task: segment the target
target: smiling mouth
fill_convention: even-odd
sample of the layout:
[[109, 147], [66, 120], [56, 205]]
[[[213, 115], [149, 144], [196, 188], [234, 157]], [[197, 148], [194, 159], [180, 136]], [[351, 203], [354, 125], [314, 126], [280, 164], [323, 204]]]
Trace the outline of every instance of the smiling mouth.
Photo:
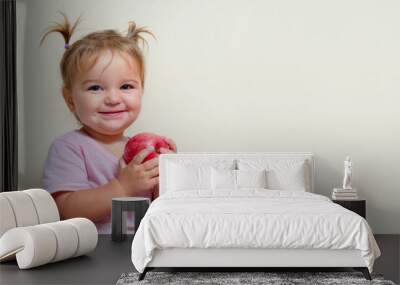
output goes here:
[[118, 119], [123, 117], [125, 112], [127, 112], [124, 110], [122, 111], [106, 112], [99, 112], [100, 115], [105, 119]]
[[105, 115], [110, 114], [117, 114], [125, 112], [125, 110], [121, 110], [121, 111], [105, 112], [98, 112], [101, 114], [107, 114]]

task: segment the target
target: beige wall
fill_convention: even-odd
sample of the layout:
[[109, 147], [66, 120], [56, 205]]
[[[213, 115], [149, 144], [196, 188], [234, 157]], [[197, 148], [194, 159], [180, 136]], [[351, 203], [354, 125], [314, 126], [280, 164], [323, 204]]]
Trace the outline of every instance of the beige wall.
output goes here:
[[363, 0], [323, 1], [319, 0], [263, 1], [140, 0], [108, 1], [18, 0], [19, 23], [18, 30], [23, 41], [19, 42], [20, 77], [19, 86], [20, 107], [23, 111], [20, 117], [21, 152], [20, 165], [21, 188], [40, 187], [42, 168], [51, 141], [57, 136], [75, 127], [74, 117], [68, 112], [60, 95], [60, 80], [58, 66], [63, 50], [62, 36], [53, 35], [39, 48], [40, 35], [49, 22], [61, 19], [57, 11], [64, 11], [74, 21], [82, 12], [84, 20], [72, 42], [79, 36], [98, 29], [114, 28], [125, 32], [129, 19], [151, 28], [158, 40], [149, 40], [150, 47], [147, 53], [148, 68], [143, 110], [139, 119], [129, 130], [129, 135], [144, 130], [167, 135], [176, 141], [180, 151], [312, 151], [316, 157], [316, 192], [329, 196], [332, 188], [341, 185], [344, 158], [348, 153], [354, 158], [354, 184], [367, 202], [368, 219], [375, 233], [400, 233], [400, 55], [400, 1]]

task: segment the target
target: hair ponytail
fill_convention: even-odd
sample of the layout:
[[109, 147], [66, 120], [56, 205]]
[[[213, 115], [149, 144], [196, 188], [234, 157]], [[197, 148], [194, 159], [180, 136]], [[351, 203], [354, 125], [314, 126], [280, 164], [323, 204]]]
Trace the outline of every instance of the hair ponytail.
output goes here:
[[126, 37], [130, 40], [134, 42], [136, 46], [139, 46], [139, 42], [142, 42], [142, 44], [148, 46], [148, 44], [144, 37], [140, 34], [144, 34], [145, 33], [151, 35], [155, 40], [155, 38], [154, 34], [149, 31], [146, 27], [137, 27], [135, 22], [133, 21], [128, 22], [129, 26], [128, 27], [128, 31]]
[[61, 34], [63, 37], [65, 41], [65, 48], [68, 49], [70, 45], [70, 41], [71, 37], [80, 21], [80, 17], [78, 18], [72, 26], [64, 12], [59, 12], [63, 17], [64, 18], [64, 22], [63, 23], [59, 23], [55, 22], [52, 26], [48, 27], [40, 42], [40, 46], [48, 35], [53, 32], [57, 32]]
[[72, 26], [64, 12], [60, 12], [64, 19], [63, 23], [55, 23], [46, 30], [40, 42], [40, 46], [47, 36], [53, 32], [58, 32], [63, 36], [65, 43], [65, 51], [60, 62], [60, 70], [64, 88], [71, 89], [74, 81], [80, 73], [90, 69], [96, 62], [102, 52], [107, 50], [123, 52], [128, 54], [137, 61], [142, 86], [144, 89], [145, 73], [145, 60], [139, 44], [148, 45], [142, 34], [148, 34], [155, 38], [152, 32], [143, 27], [137, 27], [135, 22], [129, 22], [128, 34], [124, 35], [115, 30], [101, 30], [90, 33], [80, 38], [70, 45], [70, 41], [71, 37], [75, 31], [77, 26], [80, 21], [80, 16]]

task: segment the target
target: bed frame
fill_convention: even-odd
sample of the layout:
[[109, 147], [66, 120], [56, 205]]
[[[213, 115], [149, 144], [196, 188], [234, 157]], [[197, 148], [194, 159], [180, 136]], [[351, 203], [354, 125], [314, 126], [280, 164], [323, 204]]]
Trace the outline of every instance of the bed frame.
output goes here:
[[359, 250], [331, 250], [309, 249], [239, 249], [235, 248], [229, 249], [192, 249], [170, 248], [172, 249], [156, 250], [152, 260], [145, 269], [139, 276], [139, 280], [143, 280], [147, 272], [157, 268], [175, 268], [196, 269], [196, 272], [199, 268], [209, 270], [225, 268], [234, 269], [234, 271], [252, 271], [255, 269], [262, 271], [273, 268], [285, 268], [285, 270], [290, 271], [290, 269], [301, 268], [319, 269], [324, 268], [328, 269], [341, 268], [353, 268], [354, 270], [361, 271], [367, 280], [372, 279]]
[[[273, 268], [283, 268], [287, 269], [306, 268], [312, 269], [319, 268], [351, 268], [362, 272], [367, 281], [372, 279], [359, 250], [340, 250], [318, 249], [279, 249], [217, 248], [204, 249], [192, 248], [169, 248], [167, 249], [157, 249], [154, 253], [153, 259], [139, 276], [139, 280], [143, 280], [147, 272], [156, 269], [174, 268], [179, 269], [211, 269], [231, 269], [228, 271], [254, 271], [254, 269], [261, 271]], [[167, 175], [166, 168], [169, 161], [186, 158], [191, 159], [208, 157], [211, 159], [232, 158], [236, 159], [245, 158], [269, 158], [273, 159], [278, 158], [286, 159], [300, 158], [306, 160], [308, 167], [308, 191], [314, 192], [314, 161], [312, 153], [180, 153], [178, 154], [164, 154], [160, 156], [159, 165], [160, 170], [159, 175], [160, 195], [166, 191]]]

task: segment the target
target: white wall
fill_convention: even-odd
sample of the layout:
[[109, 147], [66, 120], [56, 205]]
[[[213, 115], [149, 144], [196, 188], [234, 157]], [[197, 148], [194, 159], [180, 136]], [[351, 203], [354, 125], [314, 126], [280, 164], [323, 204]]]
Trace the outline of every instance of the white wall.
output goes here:
[[180, 151], [310, 151], [315, 153], [317, 166], [316, 192], [329, 196], [332, 188], [341, 185], [344, 158], [349, 153], [354, 159], [354, 184], [367, 202], [367, 217], [375, 233], [400, 233], [400, 98], [400, 5], [400, 1], [358, 0], [323, 1], [319, 0], [254, 1], [148, 0], [100, 1], [18, 0], [19, 4], [26, 7], [26, 18], [19, 20], [19, 24], [26, 23], [25, 27], [17, 27], [20, 32], [24, 30], [23, 59], [22, 103], [24, 107], [22, 120], [24, 144], [21, 148], [25, 170], [21, 169], [22, 188], [41, 186], [41, 172], [50, 142], [57, 136], [76, 127], [74, 117], [69, 114], [60, 94], [60, 80], [58, 65], [63, 52], [63, 41], [60, 35], [51, 35], [40, 49], [39, 42], [41, 34], [51, 21], [62, 19], [57, 10], [65, 11], [72, 21], [82, 14], [84, 20], [72, 41], [85, 34], [98, 29], [114, 28], [126, 32], [128, 20], [133, 20], [150, 28], [157, 37], [156, 41], [149, 39], [150, 47], [147, 52], [148, 69], [144, 104], [141, 116], [129, 130], [128, 135], [141, 131], [149, 131], [167, 135], [176, 141]]

